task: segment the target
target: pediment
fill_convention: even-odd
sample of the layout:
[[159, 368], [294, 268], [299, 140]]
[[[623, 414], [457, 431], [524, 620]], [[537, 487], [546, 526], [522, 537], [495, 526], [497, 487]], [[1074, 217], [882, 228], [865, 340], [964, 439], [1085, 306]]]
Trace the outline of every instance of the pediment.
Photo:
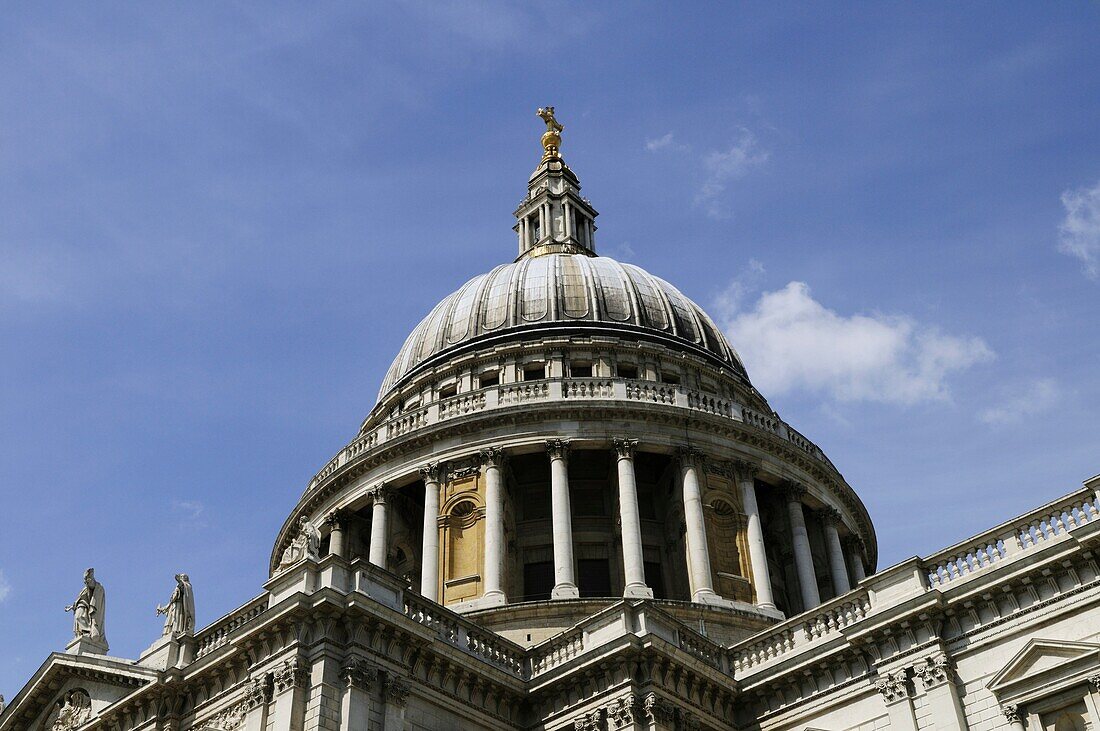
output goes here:
[[1050, 683], [1068, 675], [1073, 675], [1078, 668], [1089, 665], [1100, 665], [1100, 644], [1065, 641], [1061, 640], [1032, 639], [997, 673], [987, 685], [990, 690], [997, 693], [1017, 688], [1024, 688], [1031, 684], [1027, 681], [1043, 679], [1044, 682]]

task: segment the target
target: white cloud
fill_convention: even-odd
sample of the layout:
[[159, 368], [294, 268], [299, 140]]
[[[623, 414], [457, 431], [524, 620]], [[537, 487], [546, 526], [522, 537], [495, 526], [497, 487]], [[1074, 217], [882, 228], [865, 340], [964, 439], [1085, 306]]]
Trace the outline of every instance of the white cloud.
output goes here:
[[671, 131], [662, 136], [646, 140], [645, 149], [650, 152], [671, 151], [690, 156], [701, 171], [702, 180], [694, 199], [695, 205], [701, 207], [711, 218], [724, 219], [730, 216], [728, 206], [722, 199], [730, 181], [744, 176], [752, 169], [767, 162], [770, 152], [759, 145], [756, 137], [749, 129], [741, 127], [737, 139], [724, 149], [707, 151], [700, 156], [694, 155], [690, 145], [678, 142]]
[[795, 281], [780, 290], [763, 294], [750, 311], [728, 310], [722, 320], [729, 337], [744, 358], [754, 383], [765, 394], [779, 394], [799, 390], [823, 393], [837, 401], [866, 401], [905, 405], [948, 399], [947, 375], [993, 358], [993, 353], [981, 338], [951, 336], [901, 315], [841, 315], [816, 301], [805, 283]]
[[172, 500], [172, 509], [180, 516], [180, 527], [185, 528], [202, 528], [206, 526], [206, 522], [204, 516], [205, 507], [203, 503], [199, 501], [183, 500]]
[[1000, 405], [983, 410], [979, 415], [980, 420], [991, 425], [1003, 425], [1017, 423], [1028, 417], [1042, 412], [1054, 407], [1061, 396], [1057, 383], [1051, 379], [1039, 379], [1005, 399]]
[[3, 570], [0, 570], [0, 603], [4, 602], [12, 592], [12, 588], [10, 584], [7, 580]]
[[1100, 181], [1094, 187], [1065, 191], [1061, 196], [1061, 201], [1067, 213], [1059, 228], [1059, 250], [1063, 253], [1077, 258], [1082, 262], [1086, 275], [1092, 279], [1100, 278]]

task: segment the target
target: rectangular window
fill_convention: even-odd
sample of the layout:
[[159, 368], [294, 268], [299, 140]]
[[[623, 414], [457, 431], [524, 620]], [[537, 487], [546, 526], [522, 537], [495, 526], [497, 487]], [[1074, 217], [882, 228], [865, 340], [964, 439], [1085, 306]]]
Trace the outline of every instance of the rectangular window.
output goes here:
[[644, 561], [643, 565], [645, 581], [648, 587], [653, 590], [655, 599], [666, 599], [668, 598], [664, 588], [663, 576], [660, 561]]
[[450, 384], [445, 386], [440, 387], [439, 392], [439, 399], [448, 398], [457, 395], [457, 384]]
[[542, 601], [549, 600], [554, 583], [554, 568], [553, 561], [537, 561], [524, 564], [523, 575], [524, 585], [522, 601]]
[[532, 233], [532, 244], [538, 243], [538, 242], [542, 237], [541, 225], [540, 221], [540, 217], [537, 213], [530, 217], [530, 229]]
[[593, 366], [591, 363], [575, 362], [570, 364], [570, 372], [572, 377], [579, 378], [589, 378], [593, 376]]
[[596, 559], [577, 559], [578, 585], [581, 597], [607, 597], [612, 596], [611, 588], [610, 565], [608, 559], [604, 558]]
[[619, 364], [617, 368], [618, 376], [625, 379], [638, 379], [638, 369], [636, 365], [623, 364]]
[[660, 382], [673, 385], [677, 385], [681, 383], [681, 378], [677, 375], [665, 372], [660, 372]]
[[479, 381], [479, 387], [482, 388], [498, 385], [500, 382], [499, 370], [480, 374]]
[[530, 381], [546, 379], [546, 368], [544, 364], [528, 364], [523, 367], [523, 381]]

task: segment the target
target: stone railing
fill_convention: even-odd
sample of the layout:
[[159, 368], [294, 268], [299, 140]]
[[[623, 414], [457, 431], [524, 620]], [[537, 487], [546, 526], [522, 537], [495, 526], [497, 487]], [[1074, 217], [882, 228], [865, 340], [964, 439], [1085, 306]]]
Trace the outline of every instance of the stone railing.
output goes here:
[[937, 588], [977, 574], [1020, 553], [1026, 552], [1046, 543], [1066, 536], [1069, 530], [1080, 525], [1100, 520], [1100, 498], [1091, 488], [1084, 489], [1060, 499], [960, 544], [953, 546], [925, 559], [923, 564], [930, 588]]
[[553, 637], [534, 647], [530, 651], [532, 673], [536, 675], [545, 672], [566, 662], [580, 654], [584, 649], [584, 632], [579, 628], [573, 628]]
[[832, 465], [819, 448], [776, 416], [753, 411], [716, 395], [687, 388], [681, 385], [634, 379], [602, 378], [561, 378], [495, 385], [415, 407], [373, 425], [332, 458], [310, 482], [310, 491], [345, 465], [392, 440], [426, 427], [470, 414], [488, 412], [495, 409], [551, 400], [586, 401], [627, 401], [642, 402], [700, 411], [765, 431], [789, 442], [794, 446], [827, 464]]
[[268, 607], [268, 595], [265, 593], [239, 608], [217, 620], [207, 627], [196, 633], [195, 640], [195, 656], [196, 660], [227, 644], [232, 634], [237, 630], [247, 625], [261, 615]]

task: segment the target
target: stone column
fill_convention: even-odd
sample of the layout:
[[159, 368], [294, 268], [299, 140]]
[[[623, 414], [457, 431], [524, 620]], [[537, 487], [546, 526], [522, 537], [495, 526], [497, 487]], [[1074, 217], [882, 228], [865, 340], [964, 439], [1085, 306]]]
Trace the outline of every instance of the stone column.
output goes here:
[[801, 499], [806, 489], [788, 480], [784, 486], [797, 573], [804, 612], [821, 604], [812, 557]]
[[931, 717], [935, 719], [937, 731], [966, 731], [967, 723], [955, 685], [951, 677], [951, 668], [947, 658], [944, 654], [925, 658], [913, 667], [914, 676], [920, 680], [926, 694], [926, 702], [929, 708]]
[[919, 731], [912, 703], [907, 675], [905, 669], [901, 668], [894, 672], [881, 672], [873, 683], [882, 696], [886, 705], [890, 721], [889, 729], [903, 731]]
[[387, 568], [388, 540], [388, 500], [390, 489], [384, 485], [380, 484], [373, 487], [369, 492], [372, 499], [372, 520], [369, 551], [369, 562], [384, 569]]
[[621, 528], [624, 572], [624, 597], [633, 598], [653, 598], [653, 591], [645, 584], [644, 563], [634, 461], [637, 440], [615, 439], [613, 442], [617, 458], [617, 472], [619, 507]]
[[701, 490], [698, 473], [702, 455], [699, 450], [689, 447], [682, 447], [679, 451], [684, 512], [686, 528], [687, 561], [692, 591], [692, 601], [703, 603], [713, 603], [718, 597], [712, 586], [712, 576], [705, 527]]
[[329, 554], [341, 557], [345, 557], [345, 543], [344, 532], [346, 520], [346, 515], [340, 510], [332, 512], [325, 517], [324, 524], [329, 527]]
[[821, 513], [826, 546], [835, 596], [846, 593], [851, 590], [838, 530], [838, 526], [842, 519], [839, 512], [831, 508], [826, 508]]
[[503, 450], [497, 446], [482, 450], [481, 455], [485, 468], [485, 539], [483, 604], [490, 606], [506, 603], [503, 580], [504, 524], [504, 490], [502, 469], [504, 456]]
[[846, 550], [846, 555], [852, 584], [857, 584], [866, 577], [866, 573], [864, 565], [862, 540], [855, 536], [847, 536], [842, 543]]
[[269, 726], [270, 731], [301, 731], [304, 727], [307, 685], [310, 677], [305, 661], [298, 657], [293, 657], [282, 664], [273, 672], [274, 696], [273, 719]]
[[1026, 731], [1026, 713], [1018, 706], [1014, 704], [1002, 705], [1002, 712], [1012, 731]]
[[568, 473], [568, 443], [564, 440], [548, 440], [546, 445], [550, 461], [551, 483], [551, 497], [555, 583], [551, 593], [551, 599], [567, 599], [579, 597], [579, 591], [575, 581], [574, 560]]
[[405, 713], [410, 687], [409, 683], [403, 678], [387, 673], [383, 686], [383, 718], [382, 731], [404, 731], [404, 725]]
[[743, 507], [746, 517], [746, 535], [757, 605], [774, 610], [775, 606], [755, 487], [755, 476], [758, 470], [755, 464], [739, 460], [734, 463], [735, 475], [739, 485]]
[[341, 678], [344, 684], [344, 690], [341, 702], [341, 729], [351, 731], [368, 728], [372, 690], [378, 678], [378, 671], [376, 667], [358, 658], [351, 657], [345, 662], [341, 671]]
[[440, 467], [434, 463], [430, 463], [419, 470], [424, 481], [425, 489], [421, 559], [421, 593], [424, 597], [433, 601], [439, 601], [439, 528], [438, 523], [440, 496]]

